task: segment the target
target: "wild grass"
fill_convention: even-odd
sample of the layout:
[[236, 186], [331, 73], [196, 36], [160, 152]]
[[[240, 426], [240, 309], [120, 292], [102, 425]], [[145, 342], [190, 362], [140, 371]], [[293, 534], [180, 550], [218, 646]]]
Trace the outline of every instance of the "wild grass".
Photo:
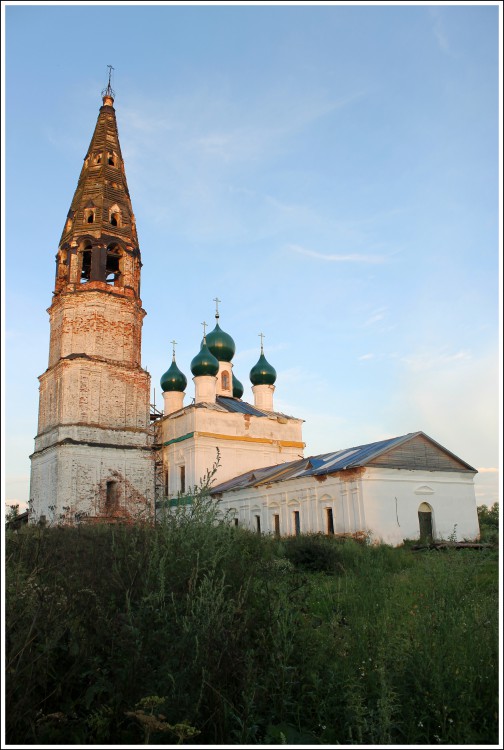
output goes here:
[[28, 527], [6, 535], [6, 740], [12, 744], [492, 744], [498, 740], [498, 561], [495, 549], [415, 552], [317, 536], [282, 539], [263, 537], [229, 525], [196, 504], [193, 509], [179, 512], [157, 526], [89, 526], [49, 528]]

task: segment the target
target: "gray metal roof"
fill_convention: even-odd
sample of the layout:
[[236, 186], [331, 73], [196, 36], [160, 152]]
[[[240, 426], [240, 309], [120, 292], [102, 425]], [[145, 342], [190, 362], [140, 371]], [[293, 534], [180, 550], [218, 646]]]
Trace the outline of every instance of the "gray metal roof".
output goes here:
[[290, 419], [295, 419], [294, 417], [278, 412], [263, 410], [256, 407], [246, 402], [236, 398], [217, 395], [216, 398], [216, 403], [221, 406], [227, 411], [237, 413], [242, 413], [260, 417], [278, 417]]
[[260, 409], [246, 402], [236, 398], [217, 395], [215, 403], [207, 402], [192, 403], [168, 415], [167, 418], [174, 418], [193, 409], [207, 409], [220, 412], [241, 413], [264, 418], [296, 419], [301, 422], [304, 420], [279, 412]]
[[380, 454], [385, 452], [418, 435], [422, 435], [446, 452], [466, 465], [469, 470], [476, 471], [465, 462], [459, 459], [422, 432], [416, 432], [397, 437], [324, 454], [314, 456], [250, 471], [217, 485], [211, 489], [211, 494], [221, 493], [231, 490], [235, 490], [297, 478], [311, 476], [318, 476], [339, 471], [363, 466]]

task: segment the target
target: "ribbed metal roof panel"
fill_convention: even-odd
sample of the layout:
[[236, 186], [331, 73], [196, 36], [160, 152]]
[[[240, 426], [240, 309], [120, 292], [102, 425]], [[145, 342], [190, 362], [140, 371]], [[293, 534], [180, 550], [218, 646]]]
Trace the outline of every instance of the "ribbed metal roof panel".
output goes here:
[[217, 403], [224, 407], [227, 411], [231, 412], [249, 414], [255, 416], [263, 417], [266, 416], [264, 412], [242, 400], [224, 396], [217, 396], [216, 399]]
[[410, 433], [406, 435], [337, 451], [330, 453], [322, 454], [251, 471], [245, 473], [218, 485], [211, 490], [212, 494], [275, 482], [307, 476], [317, 476], [363, 465], [374, 456], [411, 437], [415, 433]]
[[294, 419], [294, 417], [278, 412], [262, 410], [240, 399], [233, 398], [220, 395], [216, 397], [216, 403], [221, 406], [229, 412], [249, 414], [253, 416], [279, 418]]

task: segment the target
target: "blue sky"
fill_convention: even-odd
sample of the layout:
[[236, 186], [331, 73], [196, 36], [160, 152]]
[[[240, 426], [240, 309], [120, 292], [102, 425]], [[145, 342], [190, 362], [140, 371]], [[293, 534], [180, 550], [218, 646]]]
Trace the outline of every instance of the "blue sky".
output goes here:
[[4, 473], [6, 502], [25, 502], [28, 498], [30, 459], [37, 427], [38, 377], [47, 367], [49, 328], [47, 312], [54, 284], [54, 256], [96, 120], [111, 63], [120, 140], [142, 253], [142, 301], [147, 312], [143, 332], [143, 364], [150, 372], [158, 406], [162, 403], [159, 380], [171, 361], [171, 339], [177, 339], [177, 364], [190, 380], [185, 403], [194, 394], [189, 365], [199, 348], [203, 320], [214, 326], [214, 297], [220, 297], [220, 324], [235, 340], [234, 372], [245, 387], [244, 399], [253, 401], [248, 374], [258, 358], [262, 331], [266, 357], [277, 370], [275, 409], [305, 419], [306, 456], [422, 430], [477, 469], [477, 503], [493, 504], [499, 494], [499, 328], [500, 129], [499, 124], [500, 17], [498, 5], [166, 5], [29, 5], [4, 3], [4, 206]]

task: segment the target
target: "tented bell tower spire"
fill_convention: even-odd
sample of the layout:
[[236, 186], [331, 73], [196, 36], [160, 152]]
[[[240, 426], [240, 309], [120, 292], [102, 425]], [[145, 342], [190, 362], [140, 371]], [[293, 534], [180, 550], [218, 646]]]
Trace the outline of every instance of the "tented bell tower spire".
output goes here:
[[70, 517], [119, 518], [143, 515], [152, 508], [154, 480], [150, 444], [150, 375], [141, 367], [141, 334], [144, 312], [140, 297], [140, 251], [118, 134], [111, 78], [113, 67], [109, 66], [108, 84], [102, 93], [102, 104], [67, 217], [56, 256], [56, 280], [50, 309], [50, 339], [48, 368], [40, 379], [39, 423], [33, 456], [30, 496], [35, 520], [64, 512]]
[[55, 293], [78, 290], [79, 286], [88, 282], [112, 285], [121, 293], [131, 296], [139, 296], [140, 254], [135, 219], [130, 198], [120, 145], [109, 73], [109, 83], [102, 93], [103, 104], [100, 109], [98, 118], [61, 236], [57, 258]]

